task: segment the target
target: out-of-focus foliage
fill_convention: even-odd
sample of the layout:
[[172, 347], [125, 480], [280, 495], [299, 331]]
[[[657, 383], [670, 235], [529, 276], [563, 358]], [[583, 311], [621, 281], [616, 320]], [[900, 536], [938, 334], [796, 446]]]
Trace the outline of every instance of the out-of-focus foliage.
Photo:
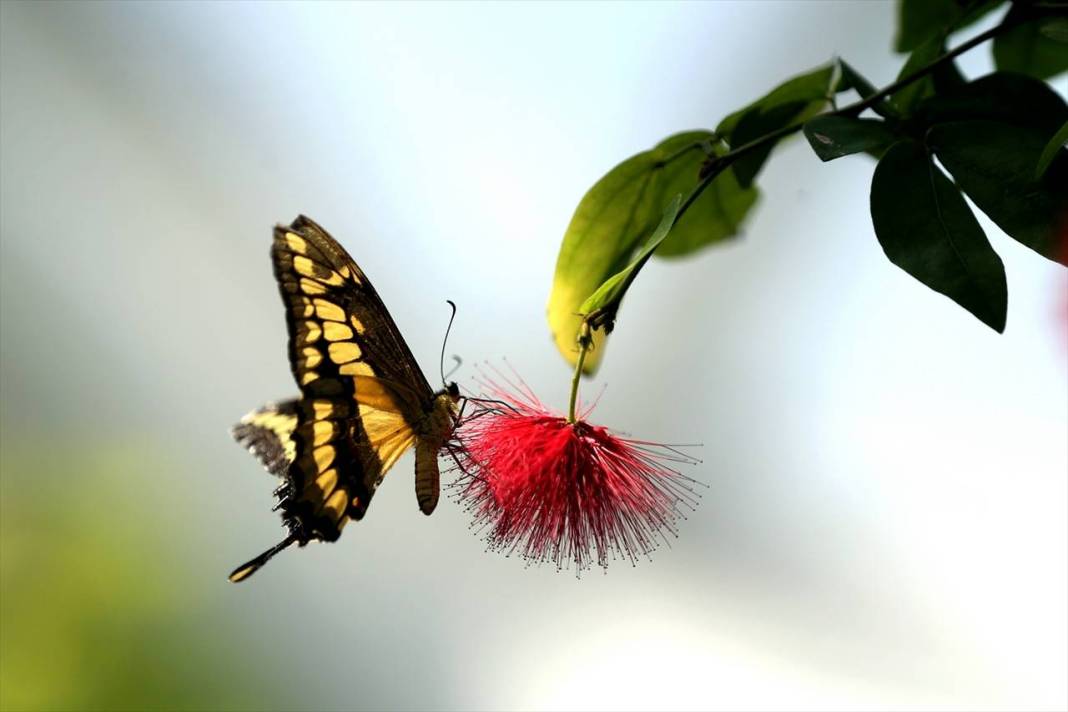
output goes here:
[[1068, 122], [1066, 122], [1054, 136], [1048, 141], [1041, 154], [1035, 173], [1036, 178], [1042, 178], [1055, 158], [1059, 155], [1064, 156], [1065, 146], [1068, 142]]
[[[3, 474], [0, 513], [0, 710], [56, 709], [100, 710], [286, 708], [296, 703], [272, 677], [271, 666], [245, 631], [220, 617], [216, 602], [197, 593], [205, 572], [195, 570], [175, 538], [184, 535], [159, 521], [169, 505], [165, 499], [149, 496], [152, 486], [132, 491], [129, 485], [147, 477], [162, 477], [170, 468], [152, 448], [88, 446], [75, 451], [39, 443], [13, 443], [7, 438], [0, 460]], [[189, 581], [186, 587], [174, 587], [173, 581]]]
[[1050, 15], [1040, 7], [1028, 7], [1025, 3], [1014, 3], [1005, 21], [1020, 23], [994, 40], [993, 51], [996, 66], [1001, 70], [1023, 73], [1046, 80], [1068, 70], [1068, 34], [1064, 29], [1065, 17]]
[[894, 48], [899, 52], [910, 52], [932, 39], [963, 28], [980, 19], [986, 14], [1002, 4], [1005, 0], [901, 0], [899, 4], [899, 22]]

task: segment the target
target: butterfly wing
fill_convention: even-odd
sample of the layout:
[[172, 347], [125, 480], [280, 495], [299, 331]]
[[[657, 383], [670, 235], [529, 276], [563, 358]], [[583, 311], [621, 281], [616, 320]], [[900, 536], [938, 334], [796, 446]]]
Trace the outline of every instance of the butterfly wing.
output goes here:
[[297, 426], [299, 405], [297, 399], [277, 403], [272, 403], [248, 414], [232, 430], [233, 437], [259, 459], [270, 473], [284, 478], [290, 464], [295, 460], [295, 445], [291, 437]]
[[293, 373], [303, 395], [294, 434], [295, 456], [288, 472], [282, 506], [293, 531], [309, 538], [336, 539], [346, 518], [361, 519], [384, 473], [416, 439], [416, 429], [433, 399], [432, 390], [370, 281], [345, 251], [324, 229], [302, 215], [288, 227], [276, 227], [271, 257], [286, 309], [290, 339], [289, 352]]
[[[276, 276], [286, 305], [290, 339], [290, 358], [294, 376], [306, 395], [322, 392], [318, 386], [307, 388], [323, 373], [310, 362], [304, 348], [322, 338], [336, 351], [340, 375], [373, 375], [428, 401], [432, 398], [431, 388], [383, 303], [366, 276], [344, 249], [324, 230], [308, 217], [300, 216], [287, 228], [280, 226], [275, 228], [272, 256]], [[350, 362], [344, 359], [348, 354], [354, 357]], [[329, 392], [330, 382], [322, 384]]]
[[385, 472], [418, 440], [419, 427], [433, 406], [433, 392], [381, 300], [362, 270], [328, 233], [311, 220], [301, 215], [289, 227], [276, 226], [271, 254], [275, 272], [286, 311], [291, 369], [303, 397], [286, 404], [284, 412], [266, 409], [252, 413], [235, 428], [234, 435], [264, 461], [270, 471], [283, 472], [284, 482], [277, 492], [281, 511], [290, 533], [285, 541], [234, 571], [230, 580], [243, 580], [284, 547], [313, 540], [335, 541], [348, 519], [361, 519]]

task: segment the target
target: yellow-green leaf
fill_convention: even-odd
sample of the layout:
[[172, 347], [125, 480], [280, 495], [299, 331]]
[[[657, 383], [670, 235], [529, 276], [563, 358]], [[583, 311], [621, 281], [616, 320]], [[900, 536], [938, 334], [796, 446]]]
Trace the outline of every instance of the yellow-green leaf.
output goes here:
[[[652, 149], [633, 156], [611, 170], [590, 189], [580, 202], [565, 233], [559, 254], [547, 311], [547, 318], [554, 341], [562, 355], [574, 366], [578, 353], [576, 340], [581, 322], [580, 307], [607, 279], [627, 266], [643, 241], [652, 233], [664, 208], [677, 193], [687, 196], [698, 184], [701, 165], [710, 153], [724, 151], [714, 141], [715, 135], [708, 131], [689, 131], [669, 137]], [[725, 171], [709, 185], [656, 251], [657, 256], [682, 256], [736, 234], [743, 219], [757, 199], [756, 188], [742, 189], [730, 171]], [[604, 332], [594, 333], [594, 349], [587, 355], [583, 368], [588, 375], [595, 370], [603, 353]]]
[[611, 331], [615, 316], [624, 296], [640, 270], [668, 235], [674, 223], [681, 205], [682, 195], [678, 193], [665, 209], [661, 221], [640, 252], [628, 266], [605, 281], [580, 307], [580, 313], [587, 316], [596, 312], [604, 312], [606, 320], [603, 322], [606, 332]]

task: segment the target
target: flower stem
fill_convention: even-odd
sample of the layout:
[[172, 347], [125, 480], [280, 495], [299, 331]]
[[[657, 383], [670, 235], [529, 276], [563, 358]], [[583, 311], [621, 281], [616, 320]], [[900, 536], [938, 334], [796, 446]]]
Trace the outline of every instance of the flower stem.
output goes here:
[[567, 421], [573, 425], [577, 420], [576, 415], [577, 393], [582, 374], [584, 362], [588, 351], [591, 348], [593, 339], [590, 326], [588, 320], [584, 319], [581, 325], [579, 335], [577, 340], [579, 345], [579, 353], [571, 383], [568, 416]]

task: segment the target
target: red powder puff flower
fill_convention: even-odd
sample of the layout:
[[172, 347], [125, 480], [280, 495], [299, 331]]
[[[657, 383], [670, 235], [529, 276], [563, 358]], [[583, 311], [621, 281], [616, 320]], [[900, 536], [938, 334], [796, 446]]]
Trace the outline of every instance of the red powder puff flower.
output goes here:
[[693, 492], [694, 481], [668, 466], [673, 462], [697, 462], [667, 446], [620, 437], [605, 428], [584, 421], [592, 407], [581, 413], [574, 423], [547, 409], [521, 380], [519, 387], [502, 378], [514, 393], [489, 380], [482, 384], [496, 401], [474, 400], [475, 411], [463, 422], [458, 433], [460, 443], [458, 498], [473, 514], [476, 529], [487, 532], [489, 549], [519, 554], [532, 563], [554, 562], [559, 570], [574, 563], [577, 574], [596, 563], [605, 568], [609, 559], [622, 558], [635, 562], [638, 556], [648, 556], [669, 533], [676, 536], [680, 505], [693, 511], [698, 495]]

